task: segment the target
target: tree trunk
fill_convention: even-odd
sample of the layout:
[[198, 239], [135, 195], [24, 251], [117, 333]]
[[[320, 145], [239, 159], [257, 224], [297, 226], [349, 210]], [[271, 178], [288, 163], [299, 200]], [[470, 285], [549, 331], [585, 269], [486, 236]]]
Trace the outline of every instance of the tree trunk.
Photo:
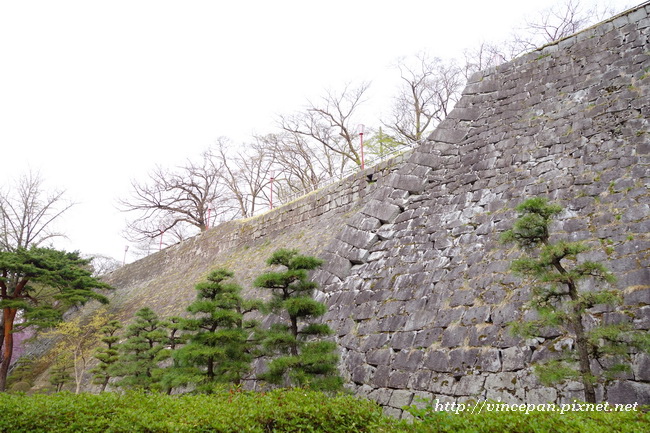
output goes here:
[[295, 339], [295, 341], [292, 345], [290, 349], [291, 355], [296, 356], [298, 356], [298, 333], [297, 318], [292, 316], [290, 317], [291, 323], [291, 332]]
[[581, 376], [584, 387], [585, 399], [586, 402], [596, 404], [596, 399], [595, 390], [591, 378], [593, 377], [590, 364], [590, 360], [588, 350], [588, 345], [581, 319], [581, 315], [574, 312], [574, 316], [572, 320], [576, 336], [576, 343], [578, 354]]
[[101, 385], [100, 392], [100, 393], [104, 392], [107, 386], [110, 379], [110, 376], [106, 375], [106, 376], [104, 380]]
[[13, 353], [13, 328], [15, 316], [17, 310], [14, 308], [3, 308], [3, 339], [4, 337], [2, 352], [2, 361], [0, 364], [0, 392], [6, 391], [6, 385], [7, 377]]
[[214, 378], [214, 361], [212, 357], [209, 357], [207, 361], [207, 368], [206, 375], [208, 379], [209, 382], [212, 382]]
[[[576, 284], [573, 280], [569, 279], [566, 283], [569, 289], [569, 297], [574, 303], [574, 305], [570, 320], [575, 332], [580, 374], [584, 388], [585, 398], [586, 402], [596, 404], [596, 399], [595, 390], [592, 381], [593, 375], [591, 369], [588, 344], [584, 329], [582, 322], [582, 314], [578, 304], [579, 296]], [[557, 270], [562, 274], [566, 275], [567, 271], [563, 267], [559, 261], [553, 264]]]
[[[2, 362], [3, 356], [3, 351], [2, 351], [4, 340], [4, 332], [0, 332], [0, 363]], [[1, 317], [0, 315], [0, 330], [3, 330], [4, 328], [4, 313]]]

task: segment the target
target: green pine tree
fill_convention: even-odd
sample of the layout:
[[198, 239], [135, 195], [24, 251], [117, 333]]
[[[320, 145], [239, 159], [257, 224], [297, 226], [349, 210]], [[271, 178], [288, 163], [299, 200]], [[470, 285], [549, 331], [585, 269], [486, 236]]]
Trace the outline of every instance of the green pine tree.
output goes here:
[[[6, 381], [13, 352], [13, 334], [19, 330], [32, 326], [39, 328], [48, 328], [56, 325], [62, 321], [63, 313], [72, 306], [81, 305], [93, 299], [103, 303], [108, 303], [108, 299], [96, 290], [112, 289], [109, 285], [93, 277], [88, 269], [89, 261], [81, 258], [78, 252], [71, 253], [47, 248], [38, 248], [34, 247], [29, 249], [19, 248], [9, 251], [0, 251], [0, 308], [2, 315], [0, 322], [0, 393], [6, 389]], [[17, 317], [22, 317], [22, 321], [17, 321]]]
[[[578, 259], [578, 255], [589, 251], [589, 247], [581, 242], [570, 242], [559, 240], [551, 243], [549, 228], [552, 219], [563, 211], [559, 205], [551, 204], [544, 198], [530, 198], [515, 208], [519, 215], [512, 228], [502, 235], [502, 242], [513, 242], [525, 253], [525, 257], [513, 261], [511, 270], [529, 280], [533, 285], [529, 307], [536, 311], [538, 318], [530, 321], [511, 323], [513, 334], [527, 338], [546, 335], [548, 330], [555, 330], [559, 335], [556, 340], [571, 338], [575, 343], [575, 349], [565, 349], [558, 358], [536, 366], [535, 370], [543, 383], [549, 384], [571, 379], [583, 382], [586, 402], [596, 403], [595, 383], [606, 381], [615, 377], [618, 372], [629, 370], [630, 360], [629, 350], [634, 347], [647, 351], [650, 346], [648, 334], [635, 331], [630, 323], [607, 323], [602, 319], [591, 316], [596, 323], [587, 330], [584, 325], [589, 314], [589, 309], [597, 305], [621, 308], [622, 298], [621, 293], [614, 289], [601, 288], [591, 290], [581, 289], [581, 282], [590, 278], [597, 283], [608, 285], [615, 282], [615, 278], [602, 264]], [[595, 360], [603, 367], [603, 374], [594, 370]]]
[[54, 386], [56, 392], [60, 392], [63, 388], [63, 386], [74, 381], [70, 372], [72, 368], [72, 360], [68, 357], [59, 358], [51, 369], [49, 379], [50, 384]]
[[272, 296], [268, 306], [271, 311], [288, 320], [284, 323], [277, 323], [271, 326], [264, 341], [264, 347], [273, 358], [268, 365], [268, 371], [259, 377], [270, 383], [289, 387], [298, 386], [312, 389], [333, 391], [341, 388], [343, 382], [337, 370], [338, 357], [335, 343], [322, 338], [333, 333], [328, 325], [310, 322], [326, 313], [326, 306], [312, 298], [313, 292], [317, 287], [316, 283], [309, 280], [308, 272], [321, 266], [322, 261], [313, 257], [299, 255], [297, 250], [279, 249], [272, 254], [266, 264], [273, 266], [281, 266], [286, 269], [279, 271], [270, 271], [259, 276], [253, 284], [257, 287], [271, 290]]
[[244, 300], [240, 295], [241, 287], [234, 283], [226, 281], [233, 277], [233, 272], [223, 269], [211, 272], [206, 281], [196, 285], [197, 294], [196, 299], [187, 309], [191, 314], [191, 318], [180, 321], [180, 327], [185, 330], [186, 344], [173, 352], [174, 366], [166, 372], [166, 382], [173, 387], [193, 385], [196, 392], [210, 393], [228, 383], [238, 384], [250, 371], [255, 349], [255, 342], [251, 337], [255, 334], [258, 326], [256, 322], [244, 320], [244, 315], [260, 308], [261, 302]]
[[21, 356], [16, 362], [7, 380], [7, 387], [13, 390], [13, 386], [18, 383], [22, 383], [20, 387], [30, 388], [33, 384], [36, 375], [35, 368], [35, 363], [33, 358], [29, 356]]
[[113, 367], [119, 360], [118, 343], [120, 337], [116, 332], [123, 327], [120, 322], [116, 320], [111, 320], [99, 331], [103, 336], [99, 339], [105, 346], [96, 349], [94, 357], [100, 362], [97, 366], [90, 370], [93, 375], [93, 383], [101, 386], [100, 392], [104, 392], [111, 377], [111, 371]]
[[158, 316], [149, 308], [143, 308], [136, 313], [134, 322], [127, 327], [125, 334], [126, 339], [119, 347], [119, 360], [108, 371], [113, 376], [122, 378], [116, 382], [117, 386], [128, 388], [147, 390], [160, 390], [162, 371], [160, 364], [166, 357], [165, 350], [168, 338], [167, 332]]

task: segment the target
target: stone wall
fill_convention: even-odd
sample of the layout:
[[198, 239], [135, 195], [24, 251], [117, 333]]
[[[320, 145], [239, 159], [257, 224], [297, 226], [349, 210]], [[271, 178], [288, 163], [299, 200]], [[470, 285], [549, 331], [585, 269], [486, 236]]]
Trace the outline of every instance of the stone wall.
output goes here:
[[130, 318], [134, 312], [145, 306], [155, 308], [160, 314], [180, 314], [195, 297], [194, 285], [212, 270], [219, 267], [227, 267], [235, 272], [237, 281], [248, 291], [254, 278], [265, 270], [265, 261], [276, 248], [296, 248], [305, 254], [318, 255], [345, 222], [363, 204], [366, 197], [380, 184], [381, 180], [399, 167], [408, 153], [391, 159], [259, 216], [252, 218], [224, 223], [195, 237], [165, 249], [119, 269], [110, 275], [106, 281], [118, 289], [111, 297], [111, 310], [126, 319]]
[[[394, 416], [416, 396], [449, 400], [485, 398], [531, 403], [583, 398], [581, 384], [570, 383], [554, 388], [542, 386], [531, 372], [531, 363], [549, 356], [558, 342], [552, 338], [523, 341], [510, 336], [508, 322], [530, 317], [523, 307], [530, 294], [527, 285], [507, 271], [517, 251], [498, 243], [499, 234], [511, 226], [515, 217], [512, 208], [527, 197], [544, 195], [566, 208], [552, 229], [557, 238], [586, 241], [594, 249], [580, 258], [602, 262], [615, 273], [626, 303], [635, 309], [634, 327], [650, 329], [650, 125], [650, 34], [649, 2], [611, 20], [491, 70], [473, 76], [458, 104], [430, 138], [413, 152], [384, 163], [258, 217], [220, 225], [199, 236], [121, 268], [108, 278], [117, 289], [111, 296], [110, 313], [127, 322], [138, 309], [148, 305], [162, 315], [181, 314], [195, 296], [194, 285], [216, 267], [229, 267], [249, 294], [253, 279], [265, 270], [265, 261], [275, 248], [288, 247], [326, 259], [323, 269], [313, 275], [322, 287], [316, 296], [329, 306], [324, 320], [334, 328], [341, 353], [341, 370], [353, 391], [379, 401]], [[636, 353], [630, 374], [597, 393], [609, 401], [650, 403], [650, 356]], [[82, 314], [92, 314], [95, 306], [88, 306]]]
[[[512, 226], [515, 216], [512, 208], [528, 197], [541, 195], [561, 204], [566, 209], [552, 228], [555, 238], [584, 241], [594, 249], [578, 258], [600, 261], [615, 273], [626, 304], [636, 308], [635, 328], [650, 329], [650, 157], [650, 20], [648, 3], [627, 13], [504, 65], [473, 75], [455, 109], [422, 146], [368, 198], [367, 202], [327, 247], [322, 255], [329, 263], [316, 277], [323, 287], [322, 299], [330, 308], [325, 320], [336, 330], [343, 357], [343, 369], [356, 392], [377, 400], [395, 415], [416, 396], [453, 400], [487, 398], [530, 403], [584, 399], [579, 382], [553, 388], [542, 386], [531, 372], [530, 363], [547, 358], [559, 342], [553, 338], [524, 341], [511, 337], [507, 323], [529, 317], [523, 306], [529, 296], [528, 286], [508, 272], [510, 262], [519, 253], [498, 243], [499, 233]], [[599, 397], [614, 402], [650, 402], [650, 357], [638, 353], [626, 379], [598, 389]]]

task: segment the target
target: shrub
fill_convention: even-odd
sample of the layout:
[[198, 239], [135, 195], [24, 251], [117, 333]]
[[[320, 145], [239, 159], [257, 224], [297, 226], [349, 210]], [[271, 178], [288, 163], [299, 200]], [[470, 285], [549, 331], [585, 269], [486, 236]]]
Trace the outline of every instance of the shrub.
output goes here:
[[81, 431], [92, 433], [148, 432], [153, 433], [176, 432], [180, 433], [201, 432], [268, 432], [272, 431], [291, 432], [380, 432], [396, 431], [390, 426], [398, 426], [397, 421], [384, 417], [380, 407], [369, 401], [356, 399], [348, 395], [330, 397], [318, 392], [293, 389], [261, 393], [233, 391], [210, 395], [189, 395], [169, 396], [157, 393], [129, 392], [124, 394], [104, 393], [98, 395], [61, 393], [48, 396], [40, 394], [31, 396], [6, 394], [0, 395], [0, 432], [23, 433], [64, 433]]

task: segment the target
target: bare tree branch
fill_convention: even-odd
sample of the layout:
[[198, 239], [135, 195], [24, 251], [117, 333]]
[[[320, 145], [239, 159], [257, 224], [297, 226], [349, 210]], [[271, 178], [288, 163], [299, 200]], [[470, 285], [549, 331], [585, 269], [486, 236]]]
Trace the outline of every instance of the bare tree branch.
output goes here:
[[245, 218], [254, 215], [259, 206], [269, 201], [265, 188], [269, 183], [275, 160], [272, 149], [268, 148], [261, 138], [256, 138], [254, 142], [236, 149], [224, 138], [220, 138], [216, 145], [207, 151], [207, 157], [215, 163], [223, 167], [219, 170], [223, 181], [239, 206], [238, 215]]
[[356, 133], [357, 125], [353, 119], [360, 106], [364, 101], [364, 96], [369, 87], [369, 83], [363, 83], [355, 87], [347, 84], [341, 92], [327, 91], [323, 97], [316, 102], [309, 101], [307, 110], [291, 116], [280, 116], [279, 123], [280, 128], [285, 132], [281, 137], [285, 141], [301, 147], [301, 158], [305, 158], [310, 154], [318, 158], [320, 163], [312, 162], [312, 169], [316, 177], [320, 177], [320, 170], [316, 170], [316, 165], [320, 164], [331, 177], [343, 174], [350, 163], [361, 166], [360, 150], [356, 142]]
[[132, 198], [119, 200], [119, 205], [123, 211], [136, 213], [135, 218], [128, 222], [125, 237], [134, 242], [149, 242], [164, 233], [166, 237], [165, 245], [179, 241], [200, 231], [205, 231], [209, 227], [208, 214], [231, 214], [233, 209], [220, 173], [221, 167], [215, 164], [204, 154], [202, 160], [198, 163], [188, 161], [184, 166], [171, 170], [158, 167], [150, 173], [148, 181], [144, 183], [132, 181]]
[[600, 7], [597, 3], [587, 8], [581, 0], [565, 0], [539, 12], [535, 18], [526, 20], [524, 27], [515, 34], [510, 49], [514, 57], [542, 46], [569, 36], [609, 16], [614, 15], [616, 11], [610, 7]]
[[18, 179], [12, 191], [0, 191], [0, 248], [7, 251], [39, 245], [55, 237], [64, 237], [64, 234], [52, 230], [54, 222], [64, 213], [75, 204], [64, 200], [65, 191], [55, 191], [48, 193], [44, 191], [42, 179], [38, 173], [29, 172]]
[[430, 58], [423, 52], [414, 59], [401, 59], [397, 65], [402, 81], [402, 85], [395, 99], [390, 120], [382, 122], [391, 132], [397, 141], [408, 147], [415, 145], [428, 135], [439, 122], [445, 118], [459, 98], [464, 82], [462, 71], [454, 62], [450, 61], [445, 62], [438, 58]]

